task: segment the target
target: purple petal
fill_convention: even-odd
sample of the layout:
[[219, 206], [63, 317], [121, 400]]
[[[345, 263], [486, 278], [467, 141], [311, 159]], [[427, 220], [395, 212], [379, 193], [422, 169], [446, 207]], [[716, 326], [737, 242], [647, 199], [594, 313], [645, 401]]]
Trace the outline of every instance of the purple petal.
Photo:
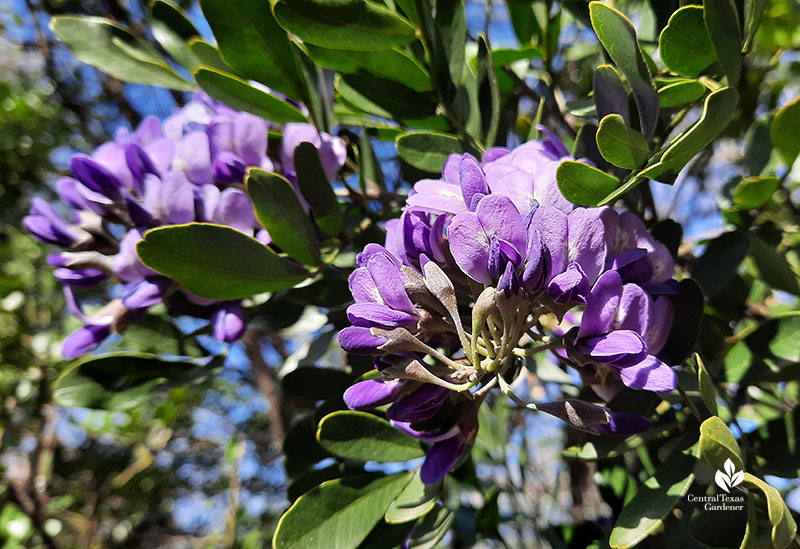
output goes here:
[[629, 435], [641, 433], [647, 431], [652, 425], [650, 421], [646, 418], [632, 414], [620, 412], [609, 411], [609, 423], [605, 425], [596, 425], [590, 426], [591, 430], [599, 434]]
[[72, 157], [70, 164], [70, 168], [77, 179], [89, 189], [110, 199], [115, 199], [119, 197], [121, 183], [110, 171], [97, 162], [85, 155], [78, 155]]
[[492, 279], [488, 266], [489, 260], [490, 242], [478, 219], [477, 214], [470, 212], [466, 212], [456, 215], [453, 219], [448, 229], [449, 247], [455, 261], [463, 272], [478, 282], [491, 285]]
[[483, 157], [483, 162], [493, 162], [509, 154], [510, 152], [509, 150], [501, 147], [491, 147], [484, 152]]
[[601, 272], [606, 262], [606, 247], [604, 230], [605, 228], [596, 209], [578, 208], [568, 214], [568, 261], [580, 263], [591, 285], [595, 281]]
[[653, 305], [652, 299], [638, 285], [629, 283], [624, 285], [616, 320], [613, 327], [620, 330], [631, 330], [636, 332], [643, 336], [647, 335], [651, 314], [651, 309]]
[[414, 422], [426, 420], [434, 416], [442, 404], [448, 397], [450, 390], [436, 385], [428, 384], [423, 384], [414, 392], [395, 401], [386, 413], [387, 418], [391, 420], [406, 422]]
[[455, 465], [462, 453], [466, 445], [466, 441], [460, 434], [435, 443], [428, 451], [420, 472], [420, 478], [424, 484], [433, 484], [441, 480], [450, 470]]
[[211, 161], [208, 137], [204, 131], [192, 131], [184, 136], [182, 140], [178, 142], [175, 157], [175, 163], [191, 182], [197, 184], [205, 184], [212, 183], [212, 176]]
[[578, 350], [586, 356], [598, 362], [612, 364], [623, 367], [638, 363], [647, 357], [647, 348], [642, 338], [638, 333], [628, 330], [619, 330], [603, 335], [579, 339], [577, 343]]
[[161, 277], [144, 278], [137, 282], [128, 285], [122, 295], [121, 299], [124, 306], [130, 309], [137, 309], [146, 308], [157, 304], [161, 302], [164, 296], [164, 292], [171, 286], [172, 282], [168, 279]]
[[351, 323], [356, 326], [369, 327], [380, 327], [389, 328], [402, 327], [411, 328], [416, 327], [418, 320], [418, 316], [393, 309], [385, 305], [376, 303], [357, 303], [348, 307], [347, 312], [347, 316]]
[[216, 223], [227, 225], [247, 234], [252, 234], [253, 230], [260, 227], [255, 215], [252, 203], [246, 193], [240, 189], [236, 188], [227, 188], [221, 192], [219, 205], [213, 219]]
[[589, 291], [589, 281], [581, 267], [578, 263], [570, 263], [565, 272], [559, 274], [552, 278], [548, 285], [548, 293], [552, 299], [558, 303], [585, 302], [585, 298]]
[[464, 202], [460, 186], [440, 180], [424, 179], [417, 182], [414, 186], [414, 191], [417, 193], [407, 197], [406, 204], [412, 208], [433, 213], [442, 214], [457, 214], [467, 211], [467, 206]]
[[243, 308], [240, 301], [228, 302], [219, 307], [212, 317], [211, 322], [215, 339], [222, 342], [231, 343], [241, 338], [246, 330], [246, 322]]
[[646, 390], [657, 392], [669, 392], [673, 390], [677, 387], [677, 376], [674, 370], [654, 356], [648, 356], [637, 364], [623, 368], [619, 372], [620, 377], [625, 385], [633, 389]]
[[603, 334], [610, 329], [615, 318], [623, 290], [623, 286], [618, 273], [614, 271], [608, 271], [599, 278], [592, 289], [586, 304], [578, 334], [578, 338]]
[[674, 307], [670, 299], [664, 296], [658, 296], [654, 300], [650, 310], [650, 316], [648, 324], [648, 328], [644, 336], [648, 348], [648, 352], [654, 355], [658, 354], [663, 348], [669, 336], [674, 318]]
[[223, 151], [213, 160], [213, 170], [214, 178], [217, 183], [239, 183], [243, 181], [246, 174], [247, 164], [237, 155], [229, 151]]
[[101, 270], [93, 268], [75, 270], [67, 268], [57, 268], [53, 273], [56, 279], [61, 283], [69, 286], [86, 288], [95, 286], [100, 282], [108, 278], [108, 274]]
[[354, 410], [369, 410], [393, 402], [405, 386], [405, 382], [399, 380], [387, 382], [381, 379], [369, 379], [354, 384], [345, 391], [343, 398], [349, 409]]
[[234, 152], [243, 160], [246, 165], [256, 166], [260, 166], [266, 154], [267, 146], [267, 135], [268, 135], [266, 122], [261, 118], [248, 113], [238, 113], [234, 119], [234, 131], [233, 140], [235, 145]]
[[650, 281], [653, 275], [653, 268], [648, 256], [647, 251], [641, 248], [628, 250], [617, 255], [613, 258], [610, 268], [618, 271], [623, 281], [644, 284]]
[[338, 338], [341, 348], [347, 352], [356, 354], [373, 355], [379, 355], [383, 353], [380, 349], [377, 349], [388, 341], [386, 339], [372, 335], [369, 328], [352, 326], [345, 328], [339, 332]]
[[195, 213], [194, 192], [191, 184], [183, 174], [178, 172], [170, 172], [165, 176], [162, 184], [161, 195], [162, 207], [164, 208], [166, 220], [171, 224], [178, 224], [189, 223], [195, 221]]
[[39, 240], [46, 243], [64, 247], [71, 247], [76, 244], [80, 237], [78, 232], [72, 229], [49, 203], [37, 197], [34, 197], [32, 203], [30, 214], [23, 219], [23, 226], [34, 236]]
[[472, 155], [464, 154], [459, 164], [459, 180], [464, 201], [467, 204], [472, 204], [472, 199], [475, 194], [481, 194], [485, 195], [489, 194], [489, 188], [484, 174], [478, 162]]
[[349, 289], [356, 303], [385, 303], [372, 276], [366, 267], [359, 267], [352, 272], [348, 280]]
[[109, 336], [111, 332], [111, 328], [110, 324], [97, 325], [91, 324], [79, 328], [66, 337], [62, 345], [62, 358], [69, 360], [76, 358], [98, 347], [103, 340]]
[[459, 183], [459, 174], [462, 155], [454, 154], [450, 154], [444, 164], [442, 171], [443, 180], [451, 184], [458, 185]]
[[404, 276], [390, 257], [385, 253], [378, 253], [368, 259], [367, 264], [367, 269], [375, 282], [383, 299], [388, 306], [401, 311], [416, 315], [416, 310], [405, 290], [404, 283]]
[[547, 277], [548, 282], [556, 275], [563, 272], [567, 266], [567, 252], [568, 228], [567, 215], [555, 207], [544, 205], [540, 205], [531, 216], [531, 226], [536, 228], [540, 233], [542, 241], [549, 251], [550, 255], [550, 271]]

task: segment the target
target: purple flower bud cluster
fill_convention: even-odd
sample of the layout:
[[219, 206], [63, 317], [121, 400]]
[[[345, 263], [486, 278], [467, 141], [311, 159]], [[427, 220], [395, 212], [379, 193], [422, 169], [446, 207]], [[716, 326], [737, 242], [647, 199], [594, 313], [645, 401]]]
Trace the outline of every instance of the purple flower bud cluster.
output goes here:
[[[559, 139], [541, 127], [545, 137], [510, 150], [497, 148], [485, 151], [482, 162], [468, 154], [451, 156], [444, 166], [442, 178], [417, 181], [400, 218], [387, 223], [386, 247], [371, 244], [360, 254], [349, 282], [355, 302], [347, 311], [352, 326], [341, 331], [338, 341], [347, 352], [373, 355], [380, 376], [355, 383], [344, 395], [349, 408], [361, 410], [389, 404], [386, 415], [396, 427], [432, 445], [420, 472], [425, 483], [438, 482], [456, 463], [477, 434], [477, 408], [494, 385], [520, 403], [508, 385], [519, 368], [519, 358], [549, 349], [556, 359], [575, 368], [603, 401], [611, 398], [621, 387], [667, 393], [676, 387], [677, 377], [662, 353], [672, 324], [677, 286], [672, 258], [667, 248], [653, 238], [637, 215], [608, 208], [578, 208], [569, 203], [558, 190], [555, 172], [569, 153]], [[525, 404], [529, 407], [561, 418], [574, 427], [593, 433], [630, 434], [649, 429], [649, 420], [582, 401], [561, 401]]]
[[[94, 349], [113, 332], [122, 332], [129, 323], [143, 317], [149, 307], [178, 296], [208, 310], [215, 339], [229, 343], [241, 337], [247, 325], [241, 301], [217, 302], [196, 296], [142, 264], [136, 253], [136, 244], [147, 230], [158, 226], [196, 222], [209, 222], [229, 226], [269, 244], [271, 239], [256, 219], [250, 199], [242, 187], [247, 168], [255, 166], [272, 172], [274, 165], [267, 153], [268, 122], [256, 116], [234, 110], [199, 92], [193, 100], [162, 122], [149, 116], [132, 133], [122, 128], [113, 141], [103, 144], [90, 155], [76, 154], [70, 161], [71, 176], [57, 181], [57, 192], [70, 209], [68, 222], [51, 204], [35, 197], [29, 215], [22, 221], [27, 230], [39, 240], [65, 249], [49, 257], [56, 278], [64, 285], [69, 308], [86, 324], [65, 338], [61, 354], [70, 360]], [[318, 147], [325, 171], [332, 177], [344, 163], [346, 149], [339, 138], [317, 132], [310, 124], [286, 124], [280, 154], [283, 170], [294, 184], [294, 170], [290, 162], [295, 147], [306, 140]], [[91, 316], [85, 315], [72, 289], [93, 287], [106, 281], [123, 285], [119, 296]]]

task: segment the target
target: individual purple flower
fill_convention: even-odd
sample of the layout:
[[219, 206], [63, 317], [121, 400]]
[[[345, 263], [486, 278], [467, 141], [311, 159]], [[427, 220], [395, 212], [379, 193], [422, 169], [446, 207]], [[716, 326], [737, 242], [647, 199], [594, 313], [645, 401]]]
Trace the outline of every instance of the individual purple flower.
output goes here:
[[217, 340], [229, 343], [236, 341], [242, 337], [246, 329], [246, 321], [243, 308], [240, 301], [223, 303], [217, 310], [212, 317], [213, 334]]
[[66, 248], [75, 247], [82, 239], [81, 233], [66, 223], [59, 213], [48, 203], [38, 197], [34, 197], [29, 215], [23, 219], [23, 226], [40, 241]]
[[288, 123], [284, 128], [281, 152], [281, 160], [284, 172], [291, 181], [295, 178], [295, 174], [293, 157], [295, 148], [304, 142], [309, 142], [318, 149], [323, 168], [328, 179], [333, 179], [343, 165], [347, 154], [344, 144], [339, 138], [317, 130], [314, 126], [304, 123]]

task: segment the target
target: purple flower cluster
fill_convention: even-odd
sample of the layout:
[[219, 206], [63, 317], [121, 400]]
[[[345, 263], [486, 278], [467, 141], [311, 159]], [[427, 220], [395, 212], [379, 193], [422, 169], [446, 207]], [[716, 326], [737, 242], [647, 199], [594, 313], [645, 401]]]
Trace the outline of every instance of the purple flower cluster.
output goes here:
[[[519, 357], [550, 349], [557, 359], [574, 367], [604, 401], [624, 387], [665, 393], [676, 388], [677, 376], [661, 354], [671, 327], [676, 286], [672, 259], [666, 247], [653, 238], [637, 215], [608, 208], [577, 208], [564, 199], [556, 184], [555, 171], [569, 153], [557, 138], [543, 129], [545, 140], [528, 142], [512, 150], [496, 148], [486, 151], [482, 163], [469, 154], [451, 156], [444, 166], [442, 179], [417, 181], [400, 218], [387, 223], [386, 246], [369, 245], [359, 257], [349, 285], [356, 302], [347, 310], [351, 326], [340, 332], [340, 345], [348, 352], [373, 355], [381, 376], [356, 383], [344, 395], [349, 408], [361, 410], [389, 404], [386, 415], [396, 427], [432, 445], [420, 472], [425, 483], [438, 482], [457, 462], [477, 433], [477, 407], [495, 384], [517, 401], [506, 381], [519, 367]], [[592, 433], [628, 434], [647, 430], [650, 421], [586, 402], [570, 400], [526, 405], [561, 418], [573, 426]]]
[[[77, 154], [70, 160], [71, 177], [63, 177], [56, 183], [59, 196], [71, 209], [68, 223], [52, 205], [37, 197], [22, 224], [40, 241], [65, 249], [49, 257], [56, 278], [64, 285], [69, 307], [85, 324], [66, 338], [61, 352], [65, 358], [72, 359], [96, 348], [111, 333], [122, 332], [129, 323], [143, 316], [148, 308], [179, 294], [191, 303], [209, 309], [214, 337], [229, 343], [241, 337], [247, 325], [241, 301], [216, 302], [199, 297], [143, 265], [136, 254], [136, 244], [148, 229], [164, 225], [205, 222], [227, 225], [269, 244], [270, 237], [257, 221], [249, 197], [241, 187], [249, 166], [273, 171], [273, 162], [267, 154], [268, 123], [259, 117], [234, 110], [199, 92], [194, 99], [163, 122], [148, 116], [135, 131], [120, 130], [113, 141], [101, 145], [91, 155]], [[339, 138], [320, 133], [310, 124], [288, 124], [285, 128], [280, 156], [284, 171], [294, 184], [294, 170], [290, 162], [295, 147], [306, 140], [318, 147], [326, 171], [332, 178], [343, 164], [347, 150]], [[91, 316], [85, 315], [72, 289], [94, 287], [104, 281], [123, 285], [119, 296]]]

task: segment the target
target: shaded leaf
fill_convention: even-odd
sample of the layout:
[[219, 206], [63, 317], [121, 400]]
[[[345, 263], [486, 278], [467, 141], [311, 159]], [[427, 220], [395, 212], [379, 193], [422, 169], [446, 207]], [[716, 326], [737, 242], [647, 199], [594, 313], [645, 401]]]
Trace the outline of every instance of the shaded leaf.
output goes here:
[[774, 288], [796, 295], [800, 295], [800, 288], [798, 285], [798, 275], [795, 273], [785, 257], [756, 235], [752, 234], [750, 236], [751, 245], [750, 248], [750, 253], [759, 272], [762, 279], [768, 284]]
[[673, 13], [668, 24], [661, 33], [659, 39], [659, 48], [661, 59], [670, 71], [683, 76], [696, 77], [709, 65], [716, 60], [715, 52], [705, 25], [702, 6], [691, 5], [682, 7]]
[[674, 318], [670, 332], [664, 351], [672, 364], [679, 364], [689, 355], [696, 345], [699, 333], [699, 329], [703, 314], [704, 303], [702, 290], [694, 279], [689, 278], [681, 280], [679, 284], [679, 294], [677, 299], [674, 303]]
[[752, 177], [745, 179], [738, 184], [733, 192], [733, 197], [734, 205], [740, 209], [756, 209], [766, 204], [780, 185], [776, 176], [764, 176], [762, 177]]
[[395, 141], [397, 152], [401, 159], [416, 168], [433, 173], [441, 173], [443, 166], [450, 154], [461, 154], [464, 150], [462, 144], [455, 136], [438, 132], [426, 132], [411, 132], [400, 134]]
[[713, 380], [707, 370], [699, 354], [695, 353], [694, 357], [698, 375], [698, 386], [702, 400], [707, 410], [713, 415], [717, 415], [718, 411], [716, 400], [717, 394]]
[[433, 511], [428, 513], [421, 522], [417, 524], [414, 528], [412, 536], [408, 539], [406, 547], [409, 549], [433, 549], [436, 545], [442, 539], [453, 524], [455, 519], [455, 513], [443, 506], [438, 506]]
[[725, 471], [725, 463], [729, 458], [733, 463], [736, 471], [745, 470], [738, 444], [723, 420], [716, 416], [712, 416], [704, 421], [700, 427], [700, 450], [703, 458], [717, 471]]
[[497, 136], [500, 113], [500, 99], [496, 75], [490, 53], [488, 39], [481, 34], [478, 38], [477, 71], [478, 103], [481, 114], [481, 122], [483, 142], [487, 147], [493, 145]]
[[697, 80], [681, 80], [679, 81], [670, 83], [658, 89], [659, 103], [662, 108], [671, 108], [681, 106], [695, 101], [699, 99], [705, 94], [706, 90], [705, 86]]
[[800, 125], [800, 96], [780, 108], [773, 120], [770, 130], [770, 134], [773, 145], [780, 155], [782, 160], [786, 165], [791, 166], [800, 153], [800, 135], [797, 130]]
[[229, 74], [235, 71], [223, 61], [218, 49], [214, 46], [205, 41], [200, 38], [194, 38], [189, 40], [188, 44], [193, 54], [198, 59], [198, 65], [202, 65]]
[[728, 86], [734, 86], [739, 80], [741, 72], [742, 56], [741, 50], [742, 46], [741, 26], [739, 21], [738, 12], [733, 0], [703, 0], [703, 12], [705, 25], [717, 58], [726, 76]]
[[335, 82], [336, 91], [348, 102], [362, 111], [389, 119], [397, 119], [404, 120], [429, 117], [434, 115], [436, 110], [436, 103], [430, 95], [416, 92], [401, 84], [393, 82], [366, 74], [362, 73], [358, 75], [337, 75]]
[[590, 13], [592, 25], [599, 39], [611, 58], [619, 69], [625, 76], [630, 84], [639, 115], [642, 133], [647, 137], [652, 136], [656, 125], [658, 114], [658, 96], [654, 88], [650, 71], [639, 48], [634, 28], [630, 21], [620, 12], [597, 1], [590, 3]]
[[50, 25], [53, 31], [70, 49], [78, 59], [110, 75], [123, 81], [164, 87], [181, 91], [192, 91], [195, 85], [181, 77], [152, 46], [132, 34], [127, 30], [106, 19], [97, 17], [57, 16], [52, 19]]
[[642, 134], [627, 126], [622, 116], [618, 114], [609, 114], [601, 120], [596, 135], [597, 145], [600, 152], [607, 161], [621, 168], [634, 169], [642, 165], [648, 158], [650, 154], [648, 142]]
[[572, 203], [581, 206], [594, 206], [612, 191], [619, 183], [617, 179], [610, 175], [587, 164], [575, 161], [564, 161], [559, 166], [556, 173], [558, 187], [566, 199]]
[[418, 441], [392, 427], [389, 422], [372, 414], [348, 410], [335, 412], [326, 416], [321, 420], [317, 433], [317, 439], [326, 450], [340, 457], [362, 461], [400, 462], [422, 457], [424, 453]]
[[198, 38], [200, 34], [180, 7], [167, 0], [154, 0], [150, 6], [152, 17], [152, 31], [155, 38], [164, 49], [179, 63], [189, 71], [194, 70], [198, 63], [198, 59], [192, 52], [187, 42], [193, 38]]
[[205, 223], [189, 223], [191, 224], [162, 227], [149, 230], [137, 245], [137, 253], [144, 264], [154, 270], [177, 281], [197, 296], [218, 300], [238, 299], [293, 286], [307, 277], [304, 271], [284, 260], [256, 239], [229, 227]]
[[194, 74], [195, 78], [200, 86], [213, 98], [224, 103], [230, 107], [246, 111], [277, 123], [298, 122], [303, 122], [308, 119], [292, 104], [251, 85], [240, 78], [210, 68], [200, 67]]
[[287, 34], [277, 23], [267, 3], [260, 0], [231, 0], [222, 2], [217, 0], [200, 0], [202, 11], [212, 30], [220, 51], [225, 62], [236, 70], [242, 77], [260, 82], [295, 99], [301, 97], [301, 79], [292, 45]]
[[256, 168], [249, 168], [245, 180], [247, 191], [253, 203], [256, 215], [259, 221], [269, 234], [272, 242], [292, 257], [309, 265], [313, 265], [319, 263], [319, 245], [313, 224], [303, 208], [291, 183], [281, 175]]
[[277, 0], [272, 7], [276, 18], [280, 24], [305, 42], [326, 48], [352, 50], [382, 50], [404, 45], [413, 40], [415, 36], [415, 28], [405, 19], [381, 5], [363, 0]]
[[387, 523], [405, 523], [417, 519], [432, 510], [442, 489], [442, 482], [427, 485], [422, 482], [417, 472], [404, 489], [392, 503], [387, 510], [384, 518]]
[[285, 392], [304, 398], [318, 401], [341, 394], [353, 383], [353, 376], [343, 371], [330, 368], [303, 366], [295, 369], [283, 376], [281, 383]]
[[410, 472], [386, 476], [371, 474], [348, 477], [325, 482], [302, 495], [281, 518], [277, 526], [273, 542], [275, 549], [328, 549], [332, 547], [353, 548], [359, 545], [382, 518], [389, 505], [410, 480]]
[[692, 276], [702, 287], [707, 297], [713, 297], [722, 290], [735, 273], [738, 267], [747, 255], [750, 248], [750, 240], [747, 235], [737, 231], [732, 231], [721, 235], [710, 242], [702, 256], [692, 265]]
[[597, 117], [601, 119], [610, 114], [619, 114], [626, 123], [629, 121], [628, 100], [627, 94], [619, 75], [614, 67], [610, 65], [600, 65], [595, 70], [593, 74], [593, 94]]

